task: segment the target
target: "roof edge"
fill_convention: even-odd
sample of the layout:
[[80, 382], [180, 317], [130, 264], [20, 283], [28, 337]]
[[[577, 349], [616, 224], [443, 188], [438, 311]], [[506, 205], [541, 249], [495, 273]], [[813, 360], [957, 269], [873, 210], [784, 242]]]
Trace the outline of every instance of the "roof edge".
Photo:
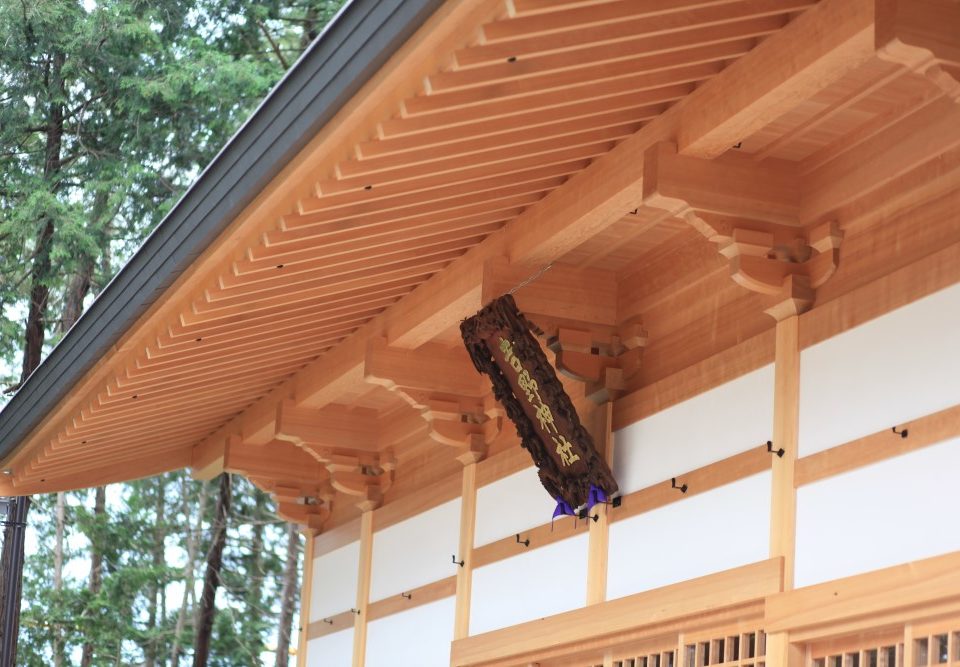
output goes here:
[[351, 0], [278, 83], [87, 310], [23, 384], [0, 413], [0, 460], [7, 460], [100, 359], [128, 331], [257, 196], [415, 32], [444, 0]]

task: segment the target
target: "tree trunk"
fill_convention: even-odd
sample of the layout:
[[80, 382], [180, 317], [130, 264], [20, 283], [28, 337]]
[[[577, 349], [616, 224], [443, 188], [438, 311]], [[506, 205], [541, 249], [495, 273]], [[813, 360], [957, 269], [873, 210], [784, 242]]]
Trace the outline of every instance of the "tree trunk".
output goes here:
[[[95, 532], [91, 541], [91, 568], [89, 580], [89, 589], [95, 599], [102, 587], [102, 578], [103, 556], [101, 540], [98, 534], [105, 512], [105, 486], [96, 487], [95, 494], [94, 518]], [[92, 664], [94, 647], [89, 640], [83, 644], [80, 667], [88, 667]]]
[[220, 478], [219, 493], [212, 530], [211, 546], [207, 555], [203, 589], [200, 604], [194, 649], [193, 667], [206, 667], [208, 661], [213, 623], [216, 611], [215, 606], [216, 593], [220, 583], [220, 575], [230, 509], [231, 477], [228, 473], [223, 473]]
[[287, 667], [289, 662], [289, 653], [291, 641], [292, 622], [298, 587], [298, 565], [301, 546], [297, 526], [290, 522], [287, 527], [287, 552], [281, 596], [281, 609], [278, 632], [278, 640], [275, 667]]
[[[30, 272], [31, 282], [30, 300], [25, 333], [25, 344], [21, 377], [22, 384], [40, 363], [45, 336], [46, 314], [49, 291], [48, 280], [51, 270], [50, 254], [55, 228], [55, 220], [47, 214], [41, 222]], [[58, 101], [50, 104], [47, 121], [44, 172], [44, 179], [51, 191], [57, 190], [56, 181], [61, 170], [61, 159], [64, 119], [63, 105]], [[61, 73], [65, 60], [64, 53], [55, 53], [52, 59], [50, 77], [51, 99], [60, 100], [65, 98]]]
[[30, 496], [14, 498], [14, 505], [8, 507], [0, 567], [2, 574], [0, 578], [0, 609], [3, 617], [0, 626], [0, 665], [16, 665], [17, 646], [22, 588], [22, 572], [24, 556], [24, 542], [26, 521], [31, 501]]
[[[65, 529], [65, 492], [57, 492], [55, 520], [56, 524], [56, 531], [54, 557], [53, 587], [59, 604], [59, 596], [63, 588], [64, 533]], [[65, 660], [62, 641], [61, 628], [59, 624], [55, 624], [53, 628], [53, 653], [54, 667], [63, 667]]]
[[202, 482], [198, 502], [198, 510], [196, 528], [192, 527], [189, 520], [191, 503], [190, 502], [186, 477], [181, 476], [181, 494], [183, 505], [183, 512], [187, 526], [186, 543], [187, 558], [184, 568], [184, 590], [180, 608], [178, 612], [174, 633], [174, 641], [171, 651], [171, 667], [179, 667], [180, 654], [182, 649], [181, 638], [185, 628], [188, 609], [194, 597], [195, 576], [194, 571], [199, 543], [199, 535], [202, 530], [202, 524], [206, 506], [208, 485]]
[[268, 613], [263, 607], [264, 567], [264, 534], [265, 530], [264, 519], [267, 513], [268, 494], [254, 487], [254, 506], [250, 519], [252, 523], [250, 545], [250, 554], [246, 564], [247, 576], [249, 583], [245, 597], [246, 606], [253, 615], [251, 624], [246, 624], [251, 664], [257, 667], [261, 665], [260, 655], [264, 652], [263, 629], [265, 619]]
[[[158, 621], [158, 615], [159, 597], [164, 585], [161, 569], [164, 563], [165, 517], [165, 480], [162, 475], [156, 478], [157, 484], [157, 494], [155, 506], [155, 521], [152, 551], [152, 567], [153, 571], [150, 592], [151, 592], [148, 615], [148, 621], [149, 635], [145, 652], [145, 667], [155, 667], [158, 653], [158, 640], [159, 636]], [[163, 615], [159, 614], [159, 623], [163, 622]]]

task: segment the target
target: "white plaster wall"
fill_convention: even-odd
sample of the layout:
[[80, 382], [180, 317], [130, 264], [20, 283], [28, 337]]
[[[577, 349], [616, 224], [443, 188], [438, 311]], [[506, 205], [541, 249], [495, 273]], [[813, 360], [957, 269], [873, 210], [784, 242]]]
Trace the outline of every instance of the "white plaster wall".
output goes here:
[[536, 468], [530, 467], [479, 488], [477, 494], [475, 537], [475, 546], [481, 546], [549, 522], [556, 504], [540, 483]]
[[771, 473], [764, 472], [726, 485], [705, 493], [691, 496], [652, 511], [610, 525], [607, 597], [613, 599], [767, 559], [769, 555]]
[[774, 366], [769, 365], [717, 387], [615, 432], [614, 473], [623, 494], [644, 488], [763, 444], [772, 437]]
[[960, 355], [957, 350], [960, 339], [960, 287], [959, 283], [804, 350], [801, 355], [800, 428], [800, 455], [805, 456], [949, 407], [960, 403]]
[[309, 641], [307, 645], [307, 667], [352, 667], [353, 641], [354, 629], [350, 628]]
[[582, 534], [538, 549], [522, 550], [518, 555], [474, 570], [472, 584], [470, 634], [478, 634], [560, 613], [584, 606], [586, 598], [587, 526], [581, 522]]
[[366, 665], [370, 667], [447, 667], [450, 663], [450, 643], [453, 637], [455, 598], [450, 597], [370, 622], [367, 631]]
[[448, 502], [374, 533], [372, 556], [371, 589], [371, 601], [377, 601], [456, 574], [456, 568], [451, 558], [458, 550], [461, 500], [457, 498]]
[[310, 602], [310, 618], [311, 622], [346, 611], [356, 605], [359, 561], [359, 540], [312, 559], [313, 575]]
[[798, 489], [796, 561], [795, 578], [797, 586], [805, 586], [945, 553], [960, 550], [960, 531], [956, 526], [956, 513], [960, 503], [960, 486], [957, 482], [957, 474], [960, 469], [960, 438], [949, 441], [816, 482]]

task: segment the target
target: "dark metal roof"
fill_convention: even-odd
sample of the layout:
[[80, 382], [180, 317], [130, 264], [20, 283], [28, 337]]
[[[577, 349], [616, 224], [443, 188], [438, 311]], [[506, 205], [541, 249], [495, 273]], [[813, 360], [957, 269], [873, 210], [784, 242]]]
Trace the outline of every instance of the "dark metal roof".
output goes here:
[[289, 71], [72, 328], [0, 412], [0, 458], [6, 458], [107, 351], [258, 194], [444, 1], [440, 0], [354, 0], [346, 6]]

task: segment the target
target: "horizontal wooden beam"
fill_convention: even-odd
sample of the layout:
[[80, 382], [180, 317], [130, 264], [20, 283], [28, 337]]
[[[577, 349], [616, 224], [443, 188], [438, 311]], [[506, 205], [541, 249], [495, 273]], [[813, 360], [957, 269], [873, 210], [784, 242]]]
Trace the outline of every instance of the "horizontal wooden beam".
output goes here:
[[497, 258], [485, 264], [482, 288], [482, 300], [484, 304], [514, 289], [514, 297], [519, 309], [536, 323], [546, 326], [550, 323], [565, 322], [613, 328], [617, 323], [617, 278], [614, 272], [601, 269], [578, 267], [562, 263], [555, 263], [543, 272], [531, 271], [529, 267], [509, 264], [505, 258]]
[[475, 369], [465, 349], [461, 346], [449, 347], [437, 344], [427, 344], [415, 350], [407, 350], [389, 347], [383, 337], [370, 341], [365, 358], [364, 378], [367, 382], [391, 389], [400, 388], [411, 391], [437, 392], [456, 396], [481, 398], [490, 393], [489, 384]]
[[931, 558], [803, 588], [770, 598], [767, 602], [765, 630], [771, 632], [806, 630], [806, 636], [816, 636], [815, 628], [823, 628], [823, 637], [832, 634], [831, 626], [862, 617], [868, 612], [875, 617], [868, 620], [870, 628], [877, 623], [876, 615], [887, 614], [890, 625], [929, 615], [926, 606], [948, 598], [960, 603], [960, 551], [947, 555]]
[[714, 80], [723, 85], [706, 85], [698, 91], [697, 104], [683, 104], [678, 121], [678, 147], [681, 154], [707, 158], [717, 157], [742, 140], [752, 135], [797, 105], [863, 64], [875, 54], [874, 34], [875, 0], [844, 0], [837, 2], [826, 0], [807, 11], [728, 68]]
[[238, 430], [261, 433], [268, 429], [276, 403], [292, 396], [299, 407], [321, 408], [363, 383], [368, 339], [384, 335], [391, 346], [413, 350], [475, 312], [482, 306], [484, 270], [488, 262], [506, 258], [512, 266], [543, 268], [621, 219], [641, 202], [645, 150], [660, 142], [678, 139], [680, 154], [713, 158], [738, 140], [733, 137], [758, 129], [803, 99], [842, 77], [873, 55], [873, 0], [823, 0], [739, 59], [648, 124], [591, 163], [503, 228], [458, 258], [381, 315], [364, 325], [258, 402], [255, 417], [241, 417], [211, 437], [220, 438]]
[[802, 458], [797, 461], [795, 483], [797, 487], [816, 482], [858, 468], [939, 443], [960, 435], [960, 404], [898, 425], [900, 433], [908, 433], [908, 438], [887, 429]]
[[298, 445], [308, 445], [333, 449], [347, 449], [368, 452], [378, 451], [377, 424], [377, 412], [368, 409], [354, 408], [331, 404], [319, 410], [296, 406], [293, 401], [287, 400], [280, 404], [277, 411], [275, 439]]
[[245, 444], [236, 439], [231, 439], [225, 453], [223, 467], [225, 472], [238, 473], [250, 477], [267, 478], [279, 484], [305, 482], [319, 484], [329, 477], [325, 468], [305, 451], [292, 443], [276, 440], [263, 446]]
[[783, 561], [777, 558], [610, 601], [452, 642], [451, 667], [468, 667], [516, 656], [524, 656], [562, 644], [574, 645], [579, 642], [680, 618], [691, 617], [715, 610], [747, 603], [780, 592]]
[[960, 105], [948, 98], [939, 98], [921, 107], [867, 142], [863, 143], [807, 175], [803, 182], [803, 194], [800, 212], [804, 224], [813, 224], [830, 218], [841, 206], [885, 186], [898, 177], [960, 144]]
[[679, 213], [690, 209], [758, 221], [765, 221], [794, 226], [799, 224], [800, 191], [795, 163], [771, 160], [759, 165], [747, 156], [729, 154], [710, 160], [678, 154], [674, 144], [661, 142], [647, 150], [644, 160], [643, 204]]

